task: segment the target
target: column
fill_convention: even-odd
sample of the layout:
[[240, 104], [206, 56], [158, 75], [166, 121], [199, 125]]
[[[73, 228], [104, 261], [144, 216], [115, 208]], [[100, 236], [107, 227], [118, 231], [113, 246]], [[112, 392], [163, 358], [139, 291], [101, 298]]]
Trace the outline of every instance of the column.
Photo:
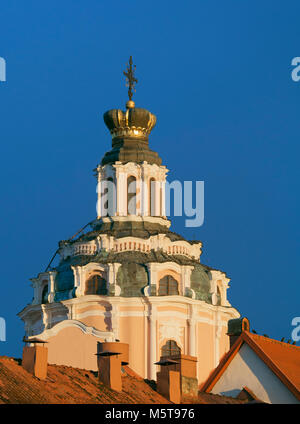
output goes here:
[[55, 292], [55, 279], [57, 272], [55, 271], [50, 271], [49, 274], [50, 283], [50, 287], [48, 289], [49, 294], [48, 299], [49, 303], [50, 303], [54, 302]]
[[115, 296], [119, 296], [120, 292], [120, 287], [116, 285], [117, 274], [118, 270], [121, 265], [121, 263], [109, 263], [108, 266], [108, 289], [110, 294], [111, 292], [111, 286], [115, 287], [114, 288], [114, 292], [113, 290]]
[[189, 326], [189, 347], [188, 352], [189, 350], [189, 355], [193, 356], [197, 356], [196, 347], [197, 338], [196, 333], [197, 320], [196, 319], [195, 306], [192, 304], [190, 304], [189, 309], [189, 315], [190, 315], [188, 320]]
[[40, 288], [39, 280], [34, 278], [31, 279], [32, 283], [32, 286], [34, 290], [34, 296], [32, 304], [39, 304], [39, 286]]
[[101, 200], [102, 186], [101, 181], [102, 183], [101, 171], [101, 167], [97, 168], [97, 170], [98, 174], [97, 175], [97, 203], [96, 207], [97, 211], [97, 219], [100, 219], [102, 215], [102, 205]]
[[[149, 274], [149, 281], [150, 291], [151, 295], [156, 295], [157, 290], [158, 286], [157, 277], [157, 272], [156, 263], [148, 263], [147, 266]], [[154, 288], [155, 286], [155, 292], [153, 292]]]
[[160, 216], [161, 212], [160, 201], [160, 196], [161, 182], [159, 181], [155, 181], [155, 216]]
[[142, 204], [142, 182], [140, 172], [139, 172], [137, 177], [136, 178], [136, 214], [137, 216], [141, 216], [143, 207]]
[[161, 192], [162, 190], [161, 199], [161, 216], [164, 217], [166, 216], [165, 198], [165, 197], [165, 180], [161, 182]]
[[108, 264], [107, 277], [107, 285], [108, 285], [107, 289], [109, 290], [111, 285], [113, 285], [115, 283], [114, 276], [114, 263], [110, 263]]
[[215, 367], [217, 367], [219, 363], [220, 359], [220, 340], [222, 328], [221, 322], [221, 318], [219, 312], [216, 311], [215, 314]]
[[127, 214], [127, 174], [119, 171], [117, 174], [117, 215], [120, 216], [126, 216]]
[[119, 339], [119, 306], [115, 304], [112, 304], [111, 317], [111, 325], [113, 334], [115, 339]]
[[148, 368], [149, 372], [148, 377], [149, 380], [156, 380], [156, 365], [153, 364], [157, 361], [156, 354], [156, 323], [157, 325], [156, 315], [152, 314], [148, 317], [149, 323], [149, 359]]
[[141, 189], [142, 187], [141, 194], [141, 215], [143, 216], [147, 216], [149, 215], [148, 210], [148, 200], [149, 194], [147, 177], [145, 175], [145, 171], [143, 174], [143, 179], [141, 182]]
[[189, 355], [193, 356], [197, 356], [196, 353], [196, 320], [193, 318], [192, 318], [188, 320], [189, 324]]

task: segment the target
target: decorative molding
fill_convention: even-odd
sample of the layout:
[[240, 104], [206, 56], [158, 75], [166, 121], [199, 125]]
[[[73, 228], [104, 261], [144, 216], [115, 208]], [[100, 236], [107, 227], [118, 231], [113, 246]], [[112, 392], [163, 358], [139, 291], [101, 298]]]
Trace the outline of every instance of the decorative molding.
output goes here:
[[151, 285], [152, 284], [148, 285], [144, 288], [143, 292], [144, 290], [144, 295], [148, 297], [151, 295]]
[[[60, 322], [51, 328], [44, 331], [38, 335], [33, 336], [39, 338], [42, 340], [47, 340], [52, 337], [58, 334], [62, 330], [66, 328], [70, 328], [71, 327], [80, 329], [83, 333], [94, 336], [98, 338], [105, 339], [108, 341], [114, 341], [114, 336], [113, 332], [106, 332], [95, 329], [97, 328], [87, 326], [81, 322], [76, 320], [65, 320]], [[29, 339], [30, 341], [30, 336]]]
[[120, 296], [121, 294], [121, 287], [120, 286], [116, 284], [115, 287], [115, 296]]
[[183, 349], [183, 345], [182, 341], [184, 334], [184, 327], [179, 327], [179, 326], [175, 324], [163, 323], [165, 324], [160, 324], [159, 329], [159, 341], [160, 345], [164, 340], [167, 340], [172, 339], [176, 341], [179, 346]]

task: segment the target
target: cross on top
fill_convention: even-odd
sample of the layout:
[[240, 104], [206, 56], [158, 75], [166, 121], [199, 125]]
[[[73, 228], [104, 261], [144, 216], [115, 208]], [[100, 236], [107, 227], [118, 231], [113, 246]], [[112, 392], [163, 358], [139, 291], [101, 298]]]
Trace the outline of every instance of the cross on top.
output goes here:
[[135, 78], [134, 74], [136, 69], [136, 65], [133, 65], [132, 56], [130, 56], [129, 62], [129, 66], [127, 63], [127, 72], [125, 71], [123, 71], [123, 73], [126, 77], [126, 86], [129, 87], [128, 92], [128, 96], [130, 101], [132, 100], [133, 92], [135, 92], [135, 84], [139, 81]]

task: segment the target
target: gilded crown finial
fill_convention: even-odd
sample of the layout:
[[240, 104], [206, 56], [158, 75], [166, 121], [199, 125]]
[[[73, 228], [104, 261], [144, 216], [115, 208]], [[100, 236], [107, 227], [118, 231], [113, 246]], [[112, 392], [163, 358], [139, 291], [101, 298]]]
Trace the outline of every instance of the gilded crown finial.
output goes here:
[[129, 101], [126, 103], [126, 107], [129, 108], [134, 108], [135, 104], [132, 100], [133, 93], [137, 90], [135, 90], [135, 85], [138, 81], [134, 76], [136, 68], [136, 65], [133, 65], [132, 56], [130, 56], [129, 60], [129, 64], [127, 64], [127, 71], [123, 71], [124, 76], [125, 74], [126, 80], [126, 86], [129, 87], [128, 92]]

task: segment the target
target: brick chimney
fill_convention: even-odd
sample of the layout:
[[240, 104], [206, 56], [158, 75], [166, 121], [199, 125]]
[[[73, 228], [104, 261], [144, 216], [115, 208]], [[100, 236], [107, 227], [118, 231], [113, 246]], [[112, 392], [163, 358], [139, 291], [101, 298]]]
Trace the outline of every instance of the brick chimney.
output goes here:
[[48, 343], [38, 339], [31, 339], [23, 341], [26, 343], [30, 343], [32, 346], [25, 346], [23, 349], [22, 365], [25, 370], [41, 380], [45, 379], [47, 378], [48, 352], [48, 348], [41, 344]]
[[160, 358], [160, 361], [154, 364], [161, 366], [161, 370], [157, 373], [157, 392], [172, 402], [178, 404], [181, 402], [181, 386], [180, 382], [181, 378], [180, 373], [176, 368], [178, 368], [178, 362], [173, 360]]
[[183, 354], [178, 355], [172, 356], [172, 360], [173, 359], [179, 363], [179, 367], [181, 387], [181, 391], [182, 395], [186, 395], [192, 397], [198, 397], [198, 390], [197, 367], [197, 357]]
[[113, 390], [118, 391], [122, 391], [121, 365], [127, 365], [129, 362], [129, 345], [124, 343], [114, 342], [106, 342], [102, 343], [98, 342], [97, 344], [98, 370], [98, 377], [101, 382]]
[[154, 364], [161, 366], [161, 370], [157, 373], [157, 391], [171, 401], [175, 403], [180, 403], [181, 395], [185, 395], [191, 397], [198, 397], [197, 361], [197, 357], [183, 354], [176, 355], [172, 355], [172, 358], [161, 357], [160, 361]]

